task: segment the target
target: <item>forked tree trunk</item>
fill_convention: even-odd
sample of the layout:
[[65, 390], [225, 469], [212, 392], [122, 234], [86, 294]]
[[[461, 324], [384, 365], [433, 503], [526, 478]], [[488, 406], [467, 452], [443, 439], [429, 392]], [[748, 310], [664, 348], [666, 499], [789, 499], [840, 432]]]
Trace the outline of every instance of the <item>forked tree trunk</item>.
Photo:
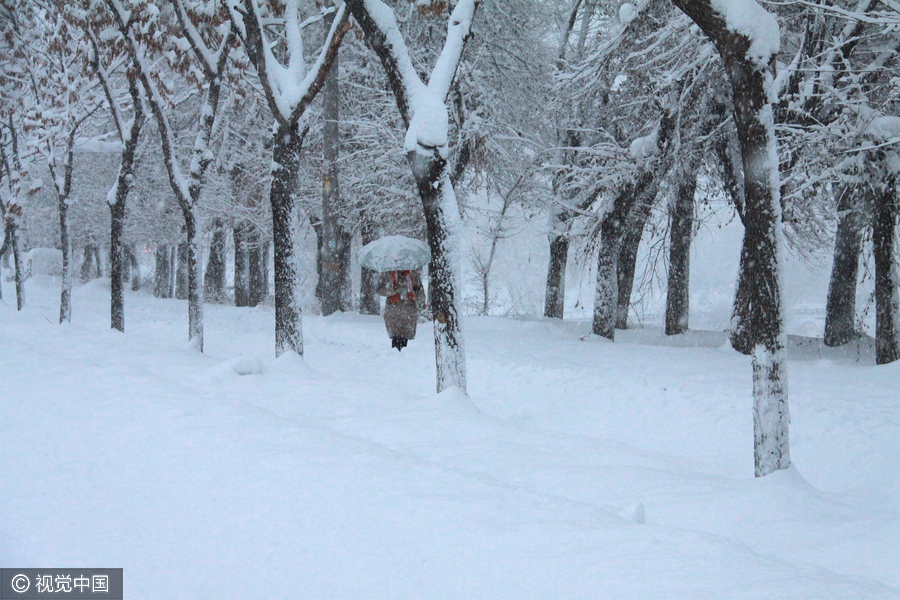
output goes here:
[[226, 237], [224, 225], [221, 219], [217, 219], [215, 222], [204, 279], [205, 296], [210, 302], [223, 303], [225, 296], [225, 255]]
[[893, 190], [895, 182], [891, 181], [884, 186], [888, 189], [881, 193], [876, 210], [873, 232], [873, 251], [875, 262], [876, 341], [876, 364], [881, 365], [890, 363], [900, 359], [900, 282], [898, 278], [895, 251], [897, 220], [897, 199]]
[[670, 247], [668, 277], [665, 331], [666, 335], [675, 335], [683, 333], [688, 330], [690, 308], [689, 301], [690, 251], [693, 228], [694, 202], [697, 180], [696, 172], [686, 174], [686, 179], [679, 182], [676, 197], [672, 207], [670, 231]]
[[299, 160], [303, 137], [296, 123], [290, 125], [279, 125], [274, 136], [272, 183], [270, 193], [273, 223], [275, 301], [276, 357], [288, 351], [303, 355], [302, 314], [293, 245], [293, 226], [296, 219], [294, 203], [295, 184], [299, 170]]
[[[660, 120], [657, 137], [656, 147], [662, 159], [660, 163], [643, 165], [635, 179], [623, 187], [617, 195], [610, 210], [602, 218], [600, 228], [600, 246], [597, 269], [592, 334], [613, 340], [619, 314], [620, 297], [619, 290], [619, 262], [623, 240], [629, 222], [640, 224], [641, 232], [659, 188], [659, 179], [657, 171], [669, 153], [669, 143], [677, 121], [672, 111], [667, 111]], [[632, 243], [635, 254], [640, 241], [639, 235]], [[629, 279], [633, 285], [633, 268]], [[630, 290], [627, 297], [630, 303]]]
[[855, 324], [857, 280], [862, 243], [862, 222], [860, 208], [853, 205], [858, 198], [853, 187], [847, 186], [841, 190], [837, 208], [838, 214], [838, 224], [835, 238], [834, 257], [827, 296], [824, 341], [825, 345], [833, 347], [848, 343], [857, 337]]
[[[438, 61], [439, 70], [432, 73], [433, 78], [426, 87], [417, 74], [402, 65], [409, 65], [409, 57], [393, 15], [386, 17], [385, 12], [394, 10], [382, 3], [367, 3], [360, 0], [348, 0], [346, 4], [364, 33], [370, 46], [379, 57], [395, 97], [401, 116], [408, 128], [407, 140], [415, 139], [415, 147], [408, 150], [407, 156], [424, 209], [427, 237], [431, 253], [429, 294], [434, 320], [436, 371], [436, 385], [438, 393], [455, 386], [466, 392], [465, 348], [457, 305], [457, 287], [460, 283], [459, 246], [460, 215], [457, 202], [446, 164], [446, 141], [433, 146], [421, 133], [448, 126], [446, 114], [430, 108], [426, 118], [416, 127], [415, 122], [422, 114], [412, 115], [419, 107], [410, 108], [411, 96], [424, 88], [429, 90], [427, 105], [434, 107], [433, 102], [444, 102], [455, 74], [477, 3], [459, 1], [451, 14], [447, 40]], [[370, 10], [377, 11], [378, 18], [374, 18]]]
[[[754, 441], [755, 476], [760, 477], [790, 466], [789, 445], [789, 418], [785, 356], [786, 338], [783, 325], [779, 271], [783, 241], [778, 170], [778, 158], [770, 93], [774, 87], [775, 54], [769, 54], [764, 62], [754, 54], [753, 40], [738, 32], [735, 24], [729, 24], [720, 4], [709, 0], [673, 0], [712, 40], [721, 56], [732, 86], [735, 122], [741, 150], [745, 184], [745, 244], [747, 260], [743, 267], [749, 287], [750, 313], [754, 339], [753, 355]], [[756, 20], [759, 31], [750, 35], [776, 35], [778, 27], [776, 19], [754, 2], [748, 0], [743, 7], [752, 13], [741, 17]]]

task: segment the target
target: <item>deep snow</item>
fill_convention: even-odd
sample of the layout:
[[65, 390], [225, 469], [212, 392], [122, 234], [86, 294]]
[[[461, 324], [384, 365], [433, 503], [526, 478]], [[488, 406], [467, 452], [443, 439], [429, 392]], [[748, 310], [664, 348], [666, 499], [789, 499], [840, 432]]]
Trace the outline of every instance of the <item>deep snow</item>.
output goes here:
[[841, 599], [900, 598], [900, 431], [899, 364], [875, 368], [870, 348], [835, 352], [807, 339], [793, 338], [789, 363], [793, 470], [753, 479], [750, 359], [728, 349], [723, 333], [699, 331], [668, 339], [655, 329], [619, 331], [616, 344], [580, 340], [590, 322], [466, 318], [470, 397], [451, 391], [434, 396], [433, 344], [428, 326], [401, 354], [391, 349], [379, 317], [305, 317], [306, 357], [273, 358], [273, 311], [206, 305], [206, 355], [187, 348], [187, 303], [127, 293], [125, 335], [108, 330], [108, 282], [99, 279], [75, 290], [72, 324], [56, 326], [59, 279], [40, 275], [28, 281], [28, 309], [15, 313], [13, 286], [5, 281], [0, 320], [0, 561], [4, 567], [124, 567], [127, 599], [176, 598], [530, 598]]

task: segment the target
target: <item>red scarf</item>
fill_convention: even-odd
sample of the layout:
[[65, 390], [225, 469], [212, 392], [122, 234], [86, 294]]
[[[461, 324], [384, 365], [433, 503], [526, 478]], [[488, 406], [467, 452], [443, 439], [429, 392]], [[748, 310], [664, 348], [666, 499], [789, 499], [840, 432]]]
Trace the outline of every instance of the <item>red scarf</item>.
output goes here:
[[[407, 294], [408, 300], [414, 302], [415, 300], [415, 294], [413, 285], [413, 281], [410, 270], [400, 271], [400, 272], [406, 279]], [[398, 289], [398, 271], [391, 271], [390, 274], [392, 286], [394, 290]], [[388, 297], [388, 303], [395, 304], [400, 301], [400, 294], [399, 292]]]

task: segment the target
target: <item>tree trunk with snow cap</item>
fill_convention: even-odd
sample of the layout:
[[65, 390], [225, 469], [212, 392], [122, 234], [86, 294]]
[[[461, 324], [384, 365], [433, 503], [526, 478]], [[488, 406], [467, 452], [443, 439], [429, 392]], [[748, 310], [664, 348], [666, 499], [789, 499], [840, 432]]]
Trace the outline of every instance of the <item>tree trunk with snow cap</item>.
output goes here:
[[447, 168], [449, 114], [446, 102], [470, 28], [477, 4], [475, 0], [460, 0], [450, 14], [447, 38], [426, 85], [415, 71], [392, 8], [380, 0], [350, 0], [345, 3], [364, 32], [367, 41], [382, 63], [402, 118], [408, 128], [405, 145], [409, 162], [425, 212], [428, 241], [432, 255], [429, 271], [429, 293], [434, 322], [436, 362], [436, 385], [438, 393], [453, 386], [466, 390], [466, 371], [464, 343], [457, 303], [460, 280], [459, 234], [460, 222], [458, 206]]
[[777, 153], [772, 102], [775, 60], [779, 45], [779, 28], [774, 17], [753, 0], [673, 0], [712, 40], [722, 58], [732, 86], [735, 122], [737, 128], [744, 173], [745, 247], [747, 251], [747, 281], [749, 286], [751, 323], [754, 329], [753, 370], [755, 475], [759, 477], [790, 466], [789, 447], [789, 419], [785, 354], [786, 337], [784, 332], [781, 301], [780, 266], [783, 241]]

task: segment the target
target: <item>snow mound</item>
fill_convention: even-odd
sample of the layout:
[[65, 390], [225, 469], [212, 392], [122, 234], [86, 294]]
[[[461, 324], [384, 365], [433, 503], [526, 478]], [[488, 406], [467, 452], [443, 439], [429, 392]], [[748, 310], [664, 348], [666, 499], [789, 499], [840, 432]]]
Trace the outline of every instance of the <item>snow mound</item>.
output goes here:
[[313, 377], [317, 377], [319, 374], [309, 366], [304, 357], [293, 351], [287, 351], [273, 362], [271, 369], [273, 373], [291, 378], [298, 377], [306, 378]]
[[619, 512], [620, 517], [638, 524], [646, 524], [644, 503], [637, 502], [629, 505]]
[[263, 374], [264, 370], [263, 362], [258, 357], [242, 355], [225, 361], [213, 367], [212, 374], [216, 375], [235, 374], [239, 376]]
[[454, 414], [466, 416], [477, 417], [481, 412], [480, 410], [469, 397], [466, 392], [457, 387], [452, 387], [436, 395], [436, 405], [445, 411]]

